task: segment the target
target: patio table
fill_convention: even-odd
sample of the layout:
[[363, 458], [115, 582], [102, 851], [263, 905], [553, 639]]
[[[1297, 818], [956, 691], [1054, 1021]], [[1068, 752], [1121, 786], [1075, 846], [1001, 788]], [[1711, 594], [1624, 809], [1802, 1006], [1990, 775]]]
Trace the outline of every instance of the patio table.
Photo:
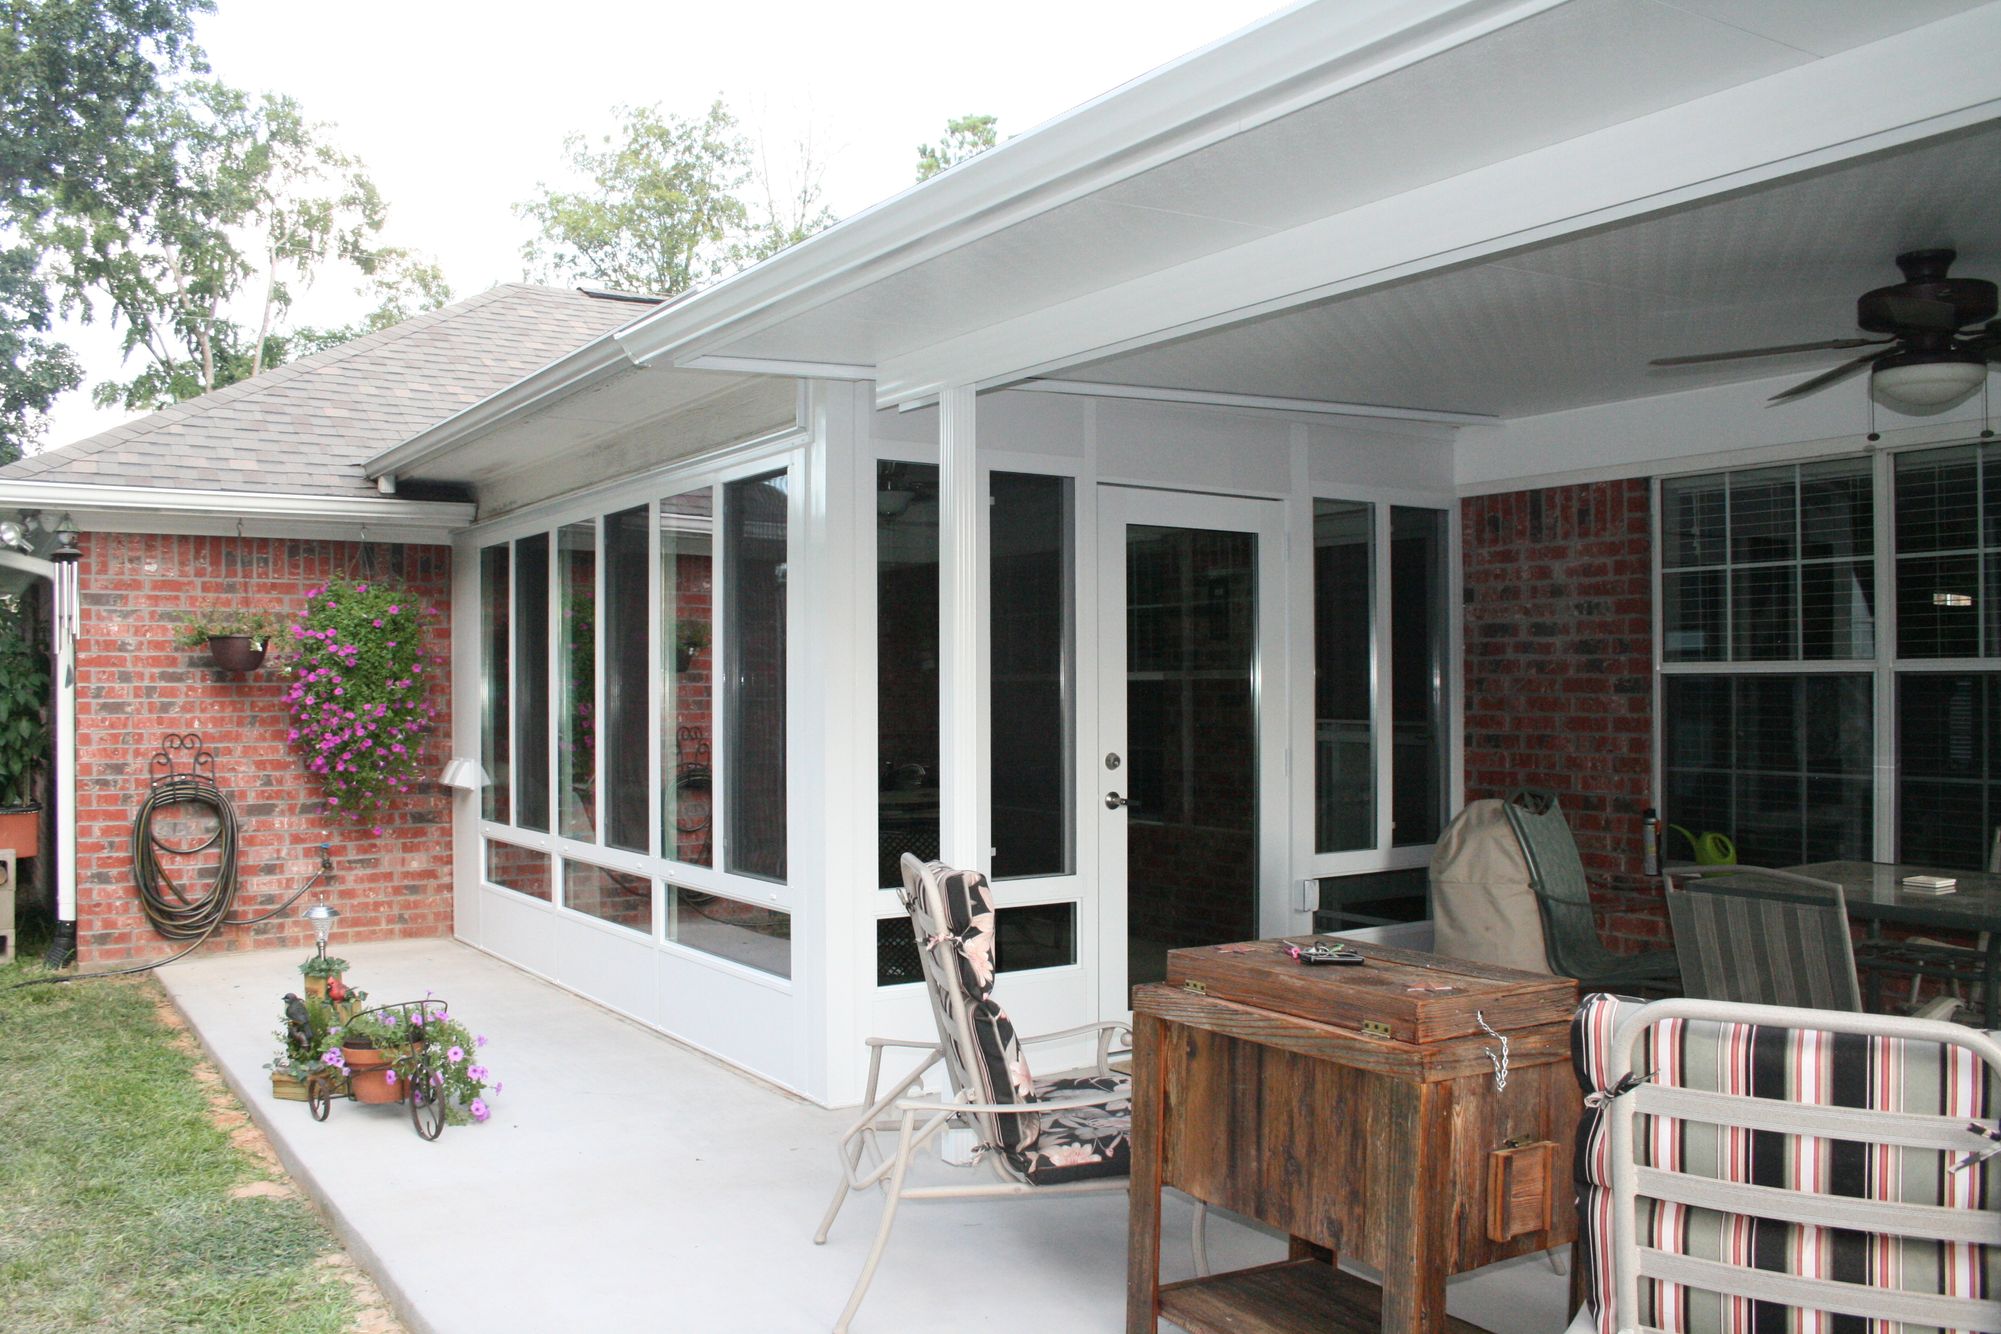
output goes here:
[[[2001, 989], [2001, 874], [1947, 869], [1923, 865], [1851, 861], [1830, 861], [1782, 868], [1842, 885], [1850, 918], [1870, 923], [1873, 933], [1886, 923], [1989, 935], [1982, 970], [1983, 1026], [1996, 1029]], [[1955, 892], [1937, 895], [1909, 890], [1900, 882], [1912, 875], [1934, 875], [1954, 878], [1958, 883]], [[1728, 867], [1705, 867], [1709, 875], [1727, 875]]]

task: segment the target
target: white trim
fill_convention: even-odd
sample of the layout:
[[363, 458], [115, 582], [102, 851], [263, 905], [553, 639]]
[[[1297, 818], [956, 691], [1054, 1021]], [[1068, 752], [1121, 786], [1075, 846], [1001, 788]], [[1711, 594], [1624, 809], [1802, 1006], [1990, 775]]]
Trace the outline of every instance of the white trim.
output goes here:
[[1075, 380], [1033, 378], [1007, 386], [1014, 390], [1294, 413], [1448, 425], [1487, 424], [1501, 420], [1498, 415], [1323, 400], [1317, 400]]
[[876, 367], [862, 364], [719, 355], [699, 355], [674, 363], [677, 369], [739, 373], [798, 378], [850, 381], [869, 381], [875, 378]]
[[768, 260], [629, 325], [614, 335], [637, 364], [700, 355], [979, 239], [1333, 95], [1374, 81], [1554, 7], [1563, 0], [1346, 0], [1340, 4], [1299, 4], [1163, 66], [830, 228]]
[[573, 353], [551, 363], [373, 457], [364, 464], [364, 476], [372, 480], [387, 474], [408, 473], [447, 453], [467, 439], [519, 413], [554, 402], [632, 365], [614, 334], [605, 334]]
[[[368, 525], [375, 540], [441, 542], [474, 521], [475, 505], [463, 502], [419, 501], [370, 496], [340, 496], [110, 485], [6, 479], [0, 482], [0, 504], [70, 512], [89, 528], [104, 531], [181, 531], [164, 526], [170, 521], [212, 517], [214, 533], [232, 535], [241, 519], [247, 536], [300, 536], [300, 524]], [[106, 520], [121, 516], [144, 516], [142, 524], [115, 527]], [[422, 534], [415, 537], [395, 536], [404, 533]]]
[[939, 409], [939, 612], [940, 858], [948, 865], [987, 872], [992, 864], [982, 830], [986, 819], [980, 804], [987, 753], [983, 745], [982, 680], [989, 672], [982, 654], [985, 605], [982, 578], [985, 493], [977, 450], [977, 401], [971, 386], [954, 386], [944, 391]]
[[[2001, 46], [2001, 8], [1985, 6], [1743, 84], [1093, 291], [882, 361], [876, 396], [881, 407], [933, 394], [946, 382], [991, 387], [1281, 311], [1703, 200], [1989, 121], [2001, 103], [2001, 67], [1989, 55]], [[1884, 80], [1883, 69], [1924, 68], [1923, 79]]]

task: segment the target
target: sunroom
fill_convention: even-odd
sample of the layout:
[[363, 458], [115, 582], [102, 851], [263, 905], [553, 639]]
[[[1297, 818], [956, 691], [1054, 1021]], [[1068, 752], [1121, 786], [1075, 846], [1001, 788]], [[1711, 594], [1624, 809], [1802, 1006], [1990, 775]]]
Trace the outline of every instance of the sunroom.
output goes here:
[[454, 545], [454, 752], [481, 775], [454, 813], [456, 931], [462, 938], [820, 1102], [856, 1099], [866, 1036], [928, 1027], [892, 869], [904, 850], [989, 872], [997, 888], [1003, 996], [1024, 1029], [1116, 1018], [1173, 947], [1422, 913], [1431, 844], [1464, 800], [1526, 783], [1558, 789], [1608, 898], [1607, 935], [1646, 933], [1640, 812], [1733, 835], [1767, 861], [1970, 854], [1913, 832], [1947, 791], [1975, 832], [1995, 825], [1982, 731], [1995, 651], [1983, 583], [2001, 499], [1970, 505], [1993, 474], [1979, 392], [1930, 408], [1853, 379], [1768, 409], [1765, 400], [1830, 364], [1824, 352], [1658, 370], [1655, 357], [1852, 335], [1858, 294], [1895, 282], [1899, 252], [1952, 247], [1958, 275], [2001, 271], [2000, 13], [1978, 4], [1734, 5], [1576, 4], [1298, 7], [1133, 83], [723, 283], [666, 307], [374, 459], [376, 478], [469, 484], [481, 517]]

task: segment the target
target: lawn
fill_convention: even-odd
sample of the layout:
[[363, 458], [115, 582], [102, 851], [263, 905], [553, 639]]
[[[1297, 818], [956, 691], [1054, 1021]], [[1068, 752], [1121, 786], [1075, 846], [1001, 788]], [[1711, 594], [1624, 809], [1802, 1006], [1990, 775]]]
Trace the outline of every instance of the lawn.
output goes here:
[[242, 1146], [244, 1114], [184, 1033], [163, 1021], [164, 993], [149, 977], [19, 988], [12, 984], [45, 974], [24, 943], [17, 962], [0, 969], [0, 1324], [10, 1331], [348, 1331], [366, 1314], [374, 1328], [381, 1317], [357, 1299], [333, 1231], [276, 1169]]

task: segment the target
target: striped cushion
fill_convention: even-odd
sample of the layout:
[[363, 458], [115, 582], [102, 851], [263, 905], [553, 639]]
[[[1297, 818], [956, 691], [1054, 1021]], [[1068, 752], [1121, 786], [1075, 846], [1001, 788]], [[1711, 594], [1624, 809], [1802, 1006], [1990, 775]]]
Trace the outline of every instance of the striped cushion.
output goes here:
[[[1635, 1067], [1657, 1084], [1805, 1103], [1986, 1118], [2000, 1105], [1991, 1072], [1964, 1049], [1928, 1043], [1674, 1019], [1655, 1024], [1641, 1044]], [[1709, 1178], [1875, 1200], [1993, 1209], [2001, 1206], [2001, 1176], [1986, 1165], [1958, 1172], [1947, 1170], [1960, 1156], [1651, 1117], [1635, 1124], [1635, 1157], [1640, 1163]], [[1642, 1246], [1759, 1269], [1916, 1291], [1978, 1297], [2001, 1294], [2001, 1257], [1987, 1248], [1792, 1225], [1641, 1199], [1637, 1234]], [[1788, 1312], [1770, 1303], [1642, 1279], [1640, 1320], [1672, 1334], [1761, 1334], [1765, 1330], [1873, 1334], [1881, 1327], [1859, 1318]], [[1580, 1129], [1577, 1166], [1582, 1245], [1600, 1330], [1612, 1334], [1612, 1313], [1601, 1297], [1611, 1286], [1611, 1207], [1608, 1117], [1588, 1108]], [[1572, 1030], [1573, 1058], [1585, 1092], [1603, 1092], [1612, 1035], [1641, 1002], [1595, 994], [1581, 1005]]]

